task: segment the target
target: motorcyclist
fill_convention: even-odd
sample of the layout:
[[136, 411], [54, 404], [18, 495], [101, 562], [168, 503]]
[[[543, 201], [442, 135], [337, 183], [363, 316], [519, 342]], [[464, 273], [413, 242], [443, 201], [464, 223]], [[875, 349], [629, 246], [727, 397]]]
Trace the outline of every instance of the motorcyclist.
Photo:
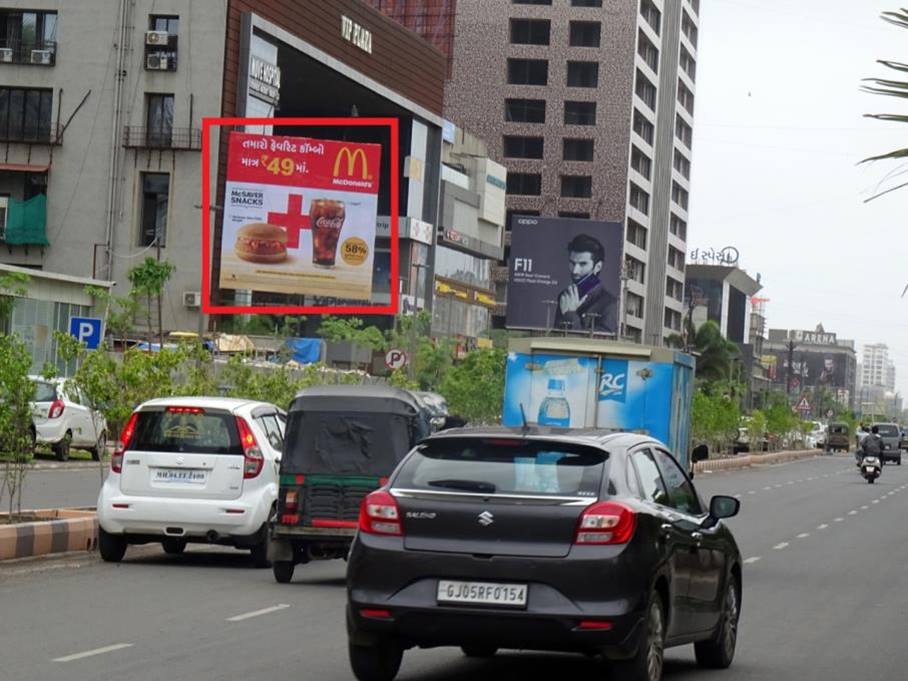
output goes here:
[[861, 444], [861, 450], [862, 458], [870, 456], [877, 457], [882, 465], [883, 441], [879, 434], [878, 426], [872, 426], [870, 435], [864, 438]]

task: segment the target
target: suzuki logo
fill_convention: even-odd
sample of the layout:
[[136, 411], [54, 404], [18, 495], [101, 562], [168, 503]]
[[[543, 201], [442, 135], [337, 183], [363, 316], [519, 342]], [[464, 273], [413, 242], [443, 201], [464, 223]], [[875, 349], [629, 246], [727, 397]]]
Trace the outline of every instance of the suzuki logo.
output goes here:
[[345, 156], [347, 161], [346, 170], [346, 175], [353, 177], [357, 160], [359, 157], [362, 162], [362, 180], [370, 179], [368, 172], [368, 167], [365, 153], [363, 149], [352, 150], [348, 147], [343, 147], [338, 154], [336, 158], [333, 170], [333, 174], [336, 178], [339, 174], [342, 160]]
[[478, 515], [478, 522], [483, 526], [488, 526], [494, 523], [494, 517], [492, 513], [488, 511], [484, 511]]
[[180, 456], [179, 455], [176, 459], [176, 463], [179, 465], [183, 465], [185, 461], [184, 457]]

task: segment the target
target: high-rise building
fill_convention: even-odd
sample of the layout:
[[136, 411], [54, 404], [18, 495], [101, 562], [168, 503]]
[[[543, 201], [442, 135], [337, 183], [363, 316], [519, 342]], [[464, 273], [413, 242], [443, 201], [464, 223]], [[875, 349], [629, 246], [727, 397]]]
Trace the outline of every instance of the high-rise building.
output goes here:
[[[658, 343], [668, 334], [680, 331], [682, 323], [698, 28], [699, 0], [627, 0], [605, 3], [600, 0], [522, 0], [491, 2], [484, 0], [458, 0], [454, 19], [452, 69], [446, 92], [445, 116], [487, 141], [491, 155], [508, 168], [508, 216], [519, 214], [584, 218], [621, 223], [625, 231], [620, 318], [625, 336], [639, 342]], [[498, 271], [497, 324], [502, 325], [507, 275]]]
[[[867, 344], [863, 346], [861, 367], [862, 371], [861, 382], [862, 386], [882, 386], [894, 390], [895, 378], [895, 367], [889, 359], [888, 346], [882, 342], [875, 344]], [[890, 377], [892, 385], [888, 386]]]

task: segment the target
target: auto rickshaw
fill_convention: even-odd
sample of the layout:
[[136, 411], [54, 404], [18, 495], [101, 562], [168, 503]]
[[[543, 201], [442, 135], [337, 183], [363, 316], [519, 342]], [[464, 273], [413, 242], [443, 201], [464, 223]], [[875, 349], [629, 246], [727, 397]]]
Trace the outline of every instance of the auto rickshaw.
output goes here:
[[276, 580], [281, 583], [290, 582], [296, 565], [319, 559], [345, 558], [357, 528], [361, 501], [368, 494], [384, 484], [399, 462], [418, 442], [431, 434], [430, 413], [407, 391], [383, 385], [335, 385], [309, 388], [298, 393], [290, 405], [281, 463], [277, 515], [271, 531], [268, 553]]
[[828, 425], [824, 450], [828, 453], [836, 451], [849, 451], [851, 444], [851, 430], [849, 424], [841, 422], [833, 422]]

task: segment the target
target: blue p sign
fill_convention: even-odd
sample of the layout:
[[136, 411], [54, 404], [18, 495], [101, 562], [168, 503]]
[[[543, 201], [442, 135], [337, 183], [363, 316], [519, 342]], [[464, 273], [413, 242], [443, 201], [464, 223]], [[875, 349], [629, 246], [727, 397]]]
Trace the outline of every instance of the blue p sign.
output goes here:
[[70, 317], [69, 333], [79, 341], [85, 343], [88, 349], [97, 349], [100, 345], [101, 340], [102, 320], [94, 318]]

